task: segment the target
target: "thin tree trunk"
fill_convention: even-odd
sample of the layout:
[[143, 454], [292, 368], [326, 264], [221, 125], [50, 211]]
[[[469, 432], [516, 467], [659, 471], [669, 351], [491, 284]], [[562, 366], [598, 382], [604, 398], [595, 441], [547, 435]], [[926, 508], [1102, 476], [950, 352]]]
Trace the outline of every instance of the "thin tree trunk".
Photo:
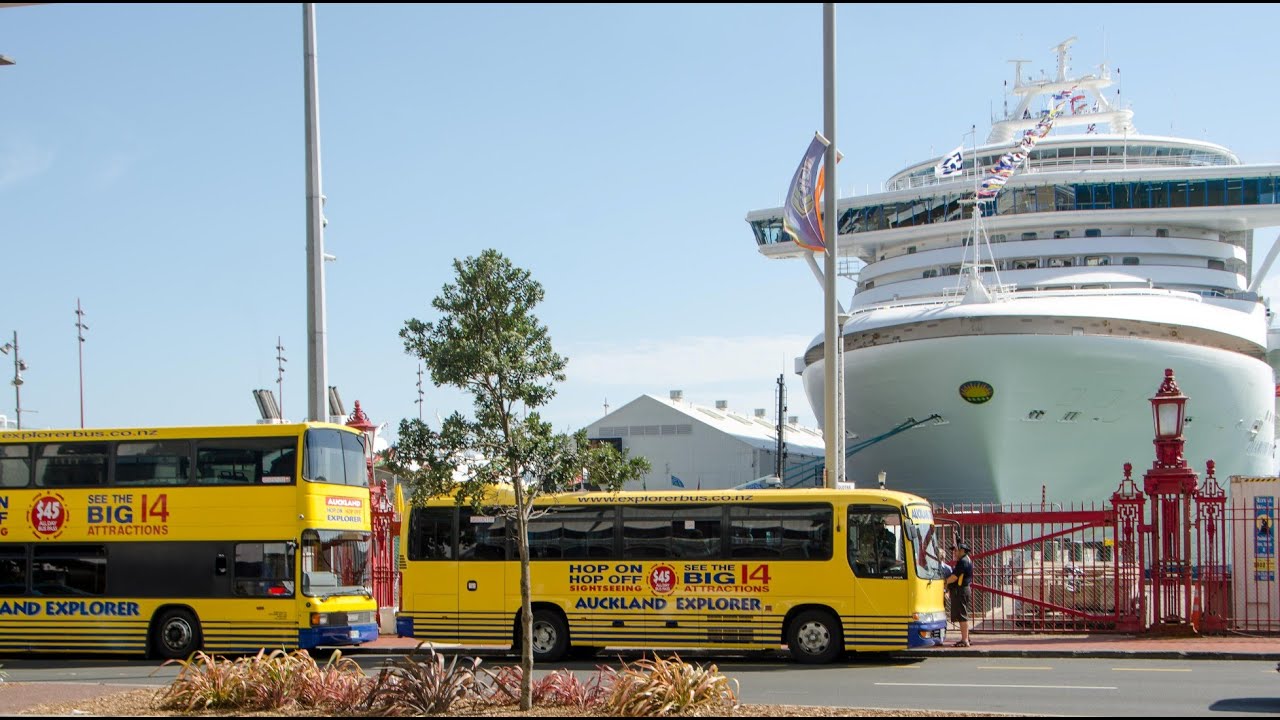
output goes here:
[[517, 478], [514, 483], [516, 512], [516, 527], [520, 559], [521, 623], [521, 686], [520, 709], [526, 711], [532, 709], [532, 684], [533, 662], [531, 594], [530, 568], [527, 529], [529, 513], [524, 491]]

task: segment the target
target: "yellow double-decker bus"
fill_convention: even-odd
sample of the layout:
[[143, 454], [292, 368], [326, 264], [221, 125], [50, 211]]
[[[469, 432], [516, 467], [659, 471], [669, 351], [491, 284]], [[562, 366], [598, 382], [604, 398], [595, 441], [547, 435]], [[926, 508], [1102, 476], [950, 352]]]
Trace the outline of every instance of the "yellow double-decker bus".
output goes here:
[[0, 431], [0, 652], [144, 653], [159, 658], [187, 658], [192, 652], [237, 653], [359, 643], [377, 638], [377, 608], [369, 587], [371, 521], [363, 434], [345, 426], [324, 423], [299, 424]]
[[[529, 526], [533, 613], [533, 652], [536, 662], [554, 662], [565, 656], [589, 656], [606, 647], [657, 649], [781, 649], [801, 663], [828, 663], [847, 651], [891, 651], [943, 643], [945, 627], [941, 565], [929, 502], [915, 495], [882, 490], [824, 489], [684, 492], [580, 492], [541, 497]], [[466, 646], [518, 647], [520, 594], [514, 523], [492, 508], [476, 512], [445, 497], [411, 509], [402, 531], [402, 601], [396, 626], [399, 636]]]

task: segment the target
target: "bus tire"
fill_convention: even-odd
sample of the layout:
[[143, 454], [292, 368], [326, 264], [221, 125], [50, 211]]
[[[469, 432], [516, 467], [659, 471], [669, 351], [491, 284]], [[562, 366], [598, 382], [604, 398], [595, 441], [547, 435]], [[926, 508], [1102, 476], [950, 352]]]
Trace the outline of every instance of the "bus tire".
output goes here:
[[171, 608], [160, 615], [153, 625], [152, 646], [155, 654], [164, 659], [187, 659], [202, 646], [200, 625], [195, 615], [187, 609]]
[[795, 661], [802, 664], [824, 664], [835, 660], [843, 651], [843, 641], [842, 630], [837, 618], [827, 611], [812, 609], [803, 611], [793, 619], [788, 629], [787, 644], [789, 652]]
[[562, 616], [554, 610], [543, 608], [538, 608], [533, 610], [532, 633], [533, 662], [546, 663], [556, 662], [563, 658], [568, 650], [568, 627]]

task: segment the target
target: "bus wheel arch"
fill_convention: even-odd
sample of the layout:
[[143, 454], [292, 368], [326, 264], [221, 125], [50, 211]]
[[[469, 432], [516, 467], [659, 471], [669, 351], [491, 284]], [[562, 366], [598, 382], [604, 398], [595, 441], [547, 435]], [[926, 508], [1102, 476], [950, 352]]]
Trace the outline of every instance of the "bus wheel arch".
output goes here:
[[186, 659], [201, 648], [203, 643], [203, 634], [198, 616], [193, 609], [185, 605], [167, 605], [158, 608], [152, 617], [148, 634], [150, 652], [159, 657], [166, 659]]
[[795, 608], [789, 613], [784, 626], [784, 635], [783, 642], [787, 645], [789, 653], [796, 662], [807, 664], [825, 664], [833, 661], [844, 652], [843, 628], [838, 614], [828, 607], [820, 605], [808, 605]]
[[[559, 606], [551, 603], [533, 603], [531, 608], [532, 612], [533, 658], [535, 662], [557, 662], [569, 652], [569, 629], [567, 617]], [[520, 650], [522, 641], [521, 611], [516, 611], [513, 625], [513, 650]]]

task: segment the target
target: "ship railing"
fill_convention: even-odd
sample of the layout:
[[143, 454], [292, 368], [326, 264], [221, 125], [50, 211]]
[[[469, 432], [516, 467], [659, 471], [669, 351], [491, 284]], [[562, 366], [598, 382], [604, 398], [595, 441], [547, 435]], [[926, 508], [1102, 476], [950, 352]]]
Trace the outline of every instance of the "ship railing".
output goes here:
[[[1172, 156], [1128, 155], [1113, 155], [1085, 158], [1064, 159], [1066, 158], [1035, 160], [1020, 170], [1020, 174], [1073, 169], [1113, 169], [1118, 167], [1132, 169], [1170, 167], [1195, 168], [1233, 164], [1224, 158], [1208, 153], [1194, 153], [1187, 155]], [[961, 173], [942, 179], [937, 178], [930, 167], [929, 173], [901, 178], [885, 188], [886, 192], [957, 183], [966, 179], [972, 184], [975, 174], [984, 178], [989, 172], [985, 167], [976, 173], [971, 169], [967, 169]]]
[[[1006, 283], [1000, 284], [984, 284], [984, 286], [994, 299], [1004, 299], [1013, 296], [1018, 287], [1018, 284]], [[961, 298], [967, 293], [967, 287], [949, 287], [942, 290], [941, 295], [946, 301], [953, 302]]]
[[[1051, 289], [1019, 288], [1018, 284], [1002, 284], [988, 287], [993, 296], [1007, 300], [1023, 300], [1044, 298], [1086, 296], [1090, 297], [1149, 296], [1172, 297], [1203, 303], [1203, 297], [1195, 292], [1153, 288], [1127, 288]], [[950, 287], [944, 289], [937, 295], [904, 299], [894, 299], [851, 308], [847, 314], [850, 318], [858, 315], [880, 310], [933, 305], [953, 305], [964, 295], [965, 289]]]

